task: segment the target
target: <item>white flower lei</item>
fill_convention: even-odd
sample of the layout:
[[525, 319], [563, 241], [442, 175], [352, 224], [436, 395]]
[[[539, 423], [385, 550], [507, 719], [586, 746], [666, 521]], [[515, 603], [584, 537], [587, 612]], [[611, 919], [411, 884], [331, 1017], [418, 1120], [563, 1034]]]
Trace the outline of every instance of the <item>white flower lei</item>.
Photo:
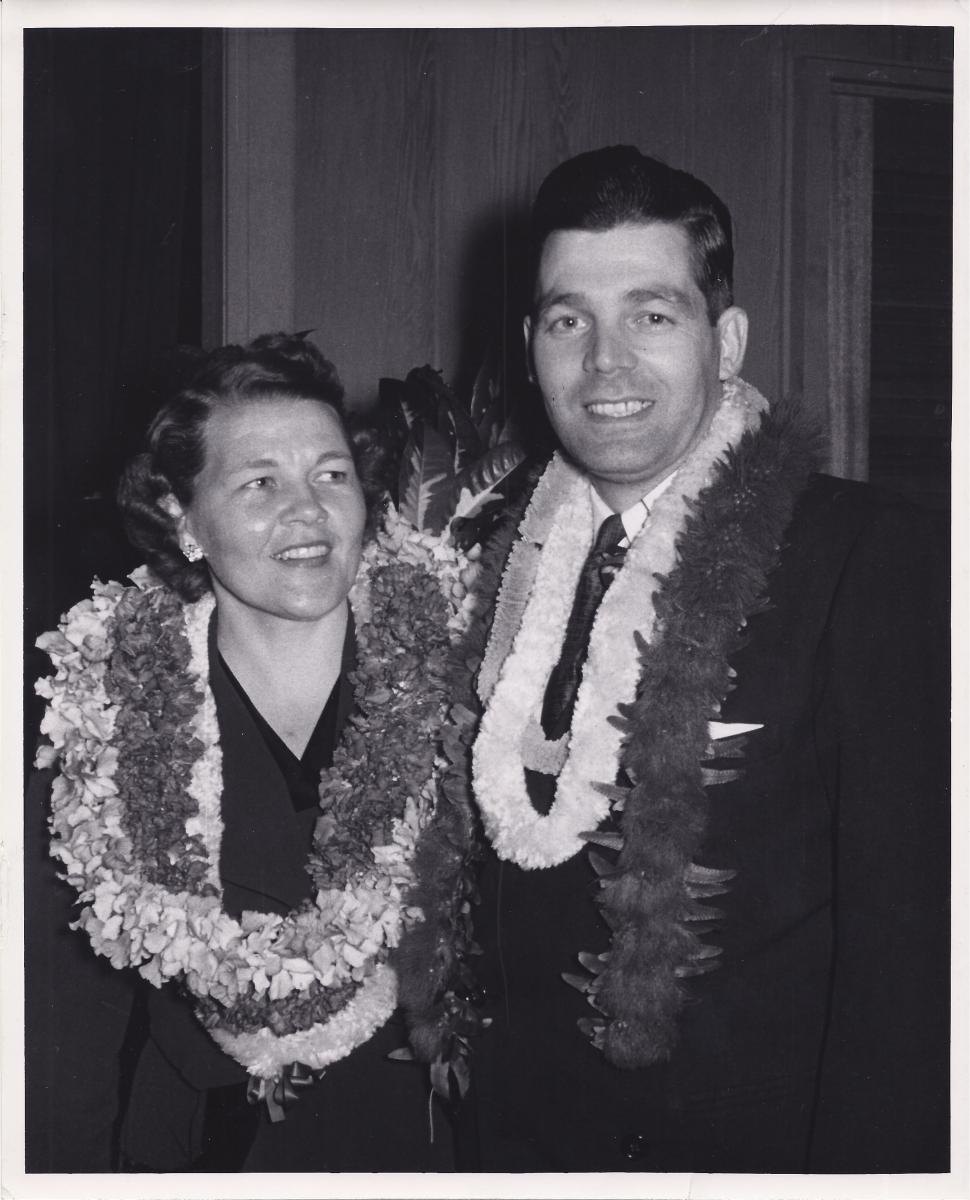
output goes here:
[[[389, 844], [371, 847], [374, 866], [342, 888], [319, 889], [313, 904], [286, 916], [245, 911], [237, 921], [222, 910], [220, 876], [222, 764], [215, 704], [209, 683], [207, 637], [214, 601], [211, 595], [183, 609], [183, 631], [190, 648], [189, 674], [200, 703], [189, 724], [203, 749], [193, 766], [188, 792], [197, 809], [185, 822], [185, 834], [200, 839], [206, 856], [205, 885], [199, 892], [174, 892], [143, 877], [124, 827], [124, 801], [114, 781], [120, 759], [112, 738], [121, 707], [112, 703], [104, 685], [112, 647], [108, 624], [123, 598], [136, 589], [94, 580], [92, 597], [71, 608], [56, 632], [43, 635], [36, 644], [50, 655], [57, 673], [37, 684], [37, 692], [50, 701], [41, 728], [51, 741], [37, 752], [37, 766], [59, 765], [51, 796], [52, 851], [84, 905], [74, 926], [85, 930], [96, 952], [107, 957], [115, 968], [133, 966], [154, 986], [179, 977], [192, 994], [228, 1008], [239, 998], [252, 997], [277, 1001], [313, 986], [358, 985], [349, 1001], [327, 1020], [282, 1034], [266, 1027], [250, 1033], [217, 1026], [208, 1030], [219, 1045], [253, 1075], [270, 1080], [295, 1061], [317, 1070], [347, 1055], [386, 1021], [396, 1007], [396, 977], [386, 958], [408, 926], [424, 918], [420, 909], [407, 904], [416, 842], [435, 810], [435, 780], [424, 781], [408, 798], [404, 813], [393, 821]], [[473, 605], [462, 580], [468, 561], [441, 539], [418, 533], [392, 509], [375, 541], [366, 547], [350, 601], [359, 629], [371, 619], [371, 583], [384, 567], [407, 562], [434, 576], [447, 603], [449, 631], [460, 632], [465, 626]], [[130, 577], [143, 594], [161, 587], [143, 567]]]
[[[488, 837], [499, 857], [527, 869], [551, 867], [569, 859], [587, 844], [582, 834], [594, 830], [608, 814], [611, 800], [595, 785], [615, 782], [623, 734], [608, 718], [635, 699], [640, 670], [635, 635], [650, 643], [655, 634], [654, 592], [676, 561], [676, 540], [685, 523], [691, 502], [711, 481], [714, 469], [728, 448], [759, 423], [767, 402], [757, 391], [738, 379], [723, 384], [723, 398], [706, 434], [677, 473], [674, 483], [658, 498], [597, 612], [566, 745], [545, 741], [537, 721], [547, 680], [559, 657], [578, 579], [592, 541], [592, 516], [588, 481], [556, 454], [537, 485], [504, 573], [491, 634], [477, 685], [486, 708], [473, 752], [474, 787]], [[528, 796], [525, 767], [558, 775], [555, 800], [548, 814], [539, 814]]]

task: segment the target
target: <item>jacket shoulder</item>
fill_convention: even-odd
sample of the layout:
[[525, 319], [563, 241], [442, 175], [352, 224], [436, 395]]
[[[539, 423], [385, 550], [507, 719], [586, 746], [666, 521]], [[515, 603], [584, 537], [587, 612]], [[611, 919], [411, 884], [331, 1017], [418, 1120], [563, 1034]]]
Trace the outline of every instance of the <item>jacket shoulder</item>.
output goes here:
[[902, 496], [864, 482], [844, 479], [821, 473], [811, 475], [795, 506], [787, 540], [792, 543], [804, 537], [823, 536], [830, 544], [851, 546], [858, 538], [866, 535], [888, 537], [902, 549], [925, 539], [939, 550], [948, 530], [944, 514], [924, 508]]
[[809, 506], [821, 510], [832, 508], [842, 513], [854, 513], [874, 515], [883, 512], [892, 511], [930, 517], [936, 515], [903, 496], [866, 482], [842, 478], [820, 472], [814, 472], [809, 477], [806, 488], [799, 499], [799, 506]]
[[879, 597], [892, 593], [907, 593], [936, 613], [944, 610], [948, 588], [948, 526], [943, 514], [925, 509], [910, 500], [865, 483], [818, 474], [811, 476], [796, 503], [790, 523], [783, 540], [782, 553], [770, 589], [774, 598], [797, 606], [807, 604], [812, 596], [819, 604], [829, 605], [838, 597], [880, 607]]

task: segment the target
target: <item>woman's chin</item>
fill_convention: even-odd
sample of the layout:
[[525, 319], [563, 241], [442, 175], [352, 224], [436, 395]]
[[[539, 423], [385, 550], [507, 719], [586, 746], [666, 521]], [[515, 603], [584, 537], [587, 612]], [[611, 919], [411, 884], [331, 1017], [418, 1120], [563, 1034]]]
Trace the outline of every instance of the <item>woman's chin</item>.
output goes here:
[[314, 586], [292, 587], [281, 593], [261, 596], [220, 588], [216, 589], [217, 604], [222, 611], [230, 610], [244, 620], [248, 619], [262, 623], [271, 621], [312, 623], [322, 621], [332, 614], [342, 610], [347, 600], [348, 588], [344, 586], [321, 587], [318, 580]]

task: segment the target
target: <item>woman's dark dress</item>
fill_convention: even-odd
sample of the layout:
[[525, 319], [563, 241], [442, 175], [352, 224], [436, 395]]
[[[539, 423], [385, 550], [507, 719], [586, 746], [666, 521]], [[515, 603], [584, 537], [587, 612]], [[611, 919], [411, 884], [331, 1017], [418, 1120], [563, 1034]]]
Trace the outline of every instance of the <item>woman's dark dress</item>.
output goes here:
[[[307, 1088], [282, 1122], [270, 1122], [265, 1106], [246, 1103], [246, 1072], [220, 1050], [195, 1019], [189, 1002], [171, 985], [156, 990], [130, 970], [118, 972], [92, 953], [85, 934], [69, 931], [74, 891], [53, 878], [57, 866], [47, 855], [46, 814], [52, 771], [38, 772], [27, 794], [27, 1167], [29, 1171], [187, 1170], [240, 1171], [424, 1171], [450, 1169], [447, 1133], [439, 1117], [431, 1143], [424, 1071], [412, 1064], [388, 1060], [388, 1054], [406, 1040], [397, 1017]], [[353, 699], [345, 676], [352, 665], [352, 638], [349, 634], [341, 677], [300, 761], [265, 723], [223, 663], [210, 636], [210, 680], [217, 707], [223, 755], [223, 839], [220, 865], [226, 910], [236, 915], [244, 909], [285, 913], [313, 893], [304, 868], [315, 821], [318, 771], [328, 763]]]

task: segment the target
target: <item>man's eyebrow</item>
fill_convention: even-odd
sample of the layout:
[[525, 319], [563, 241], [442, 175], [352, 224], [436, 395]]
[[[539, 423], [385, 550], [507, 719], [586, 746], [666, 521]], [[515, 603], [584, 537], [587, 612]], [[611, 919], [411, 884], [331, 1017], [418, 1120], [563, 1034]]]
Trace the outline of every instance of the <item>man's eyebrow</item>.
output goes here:
[[[648, 303], [654, 301], [661, 301], [689, 314], [695, 312], [697, 307], [693, 297], [686, 291], [673, 287], [643, 287], [631, 289], [625, 293], [623, 298], [626, 303]], [[581, 308], [587, 303], [584, 293], [547, 291], [536, 299], [534, 311], [537, 316], [549, 309], [560, 305]]]
[[696, 306], [690, 294], [678, 288], [656, 287], [658, 288], [636, 288], [626, 293], [624, 298], [635, 303], [649, 302], [658, 300], [671, 305], [689, 313], [694, 311]]
[[582, 307], [585, 302], [582, 293], [572, 292], [560, 292], [548, 291], [537, 297], [534, 307], [534, 311], [538, 315], [550, 308], [560, 305], [572, 307]]

